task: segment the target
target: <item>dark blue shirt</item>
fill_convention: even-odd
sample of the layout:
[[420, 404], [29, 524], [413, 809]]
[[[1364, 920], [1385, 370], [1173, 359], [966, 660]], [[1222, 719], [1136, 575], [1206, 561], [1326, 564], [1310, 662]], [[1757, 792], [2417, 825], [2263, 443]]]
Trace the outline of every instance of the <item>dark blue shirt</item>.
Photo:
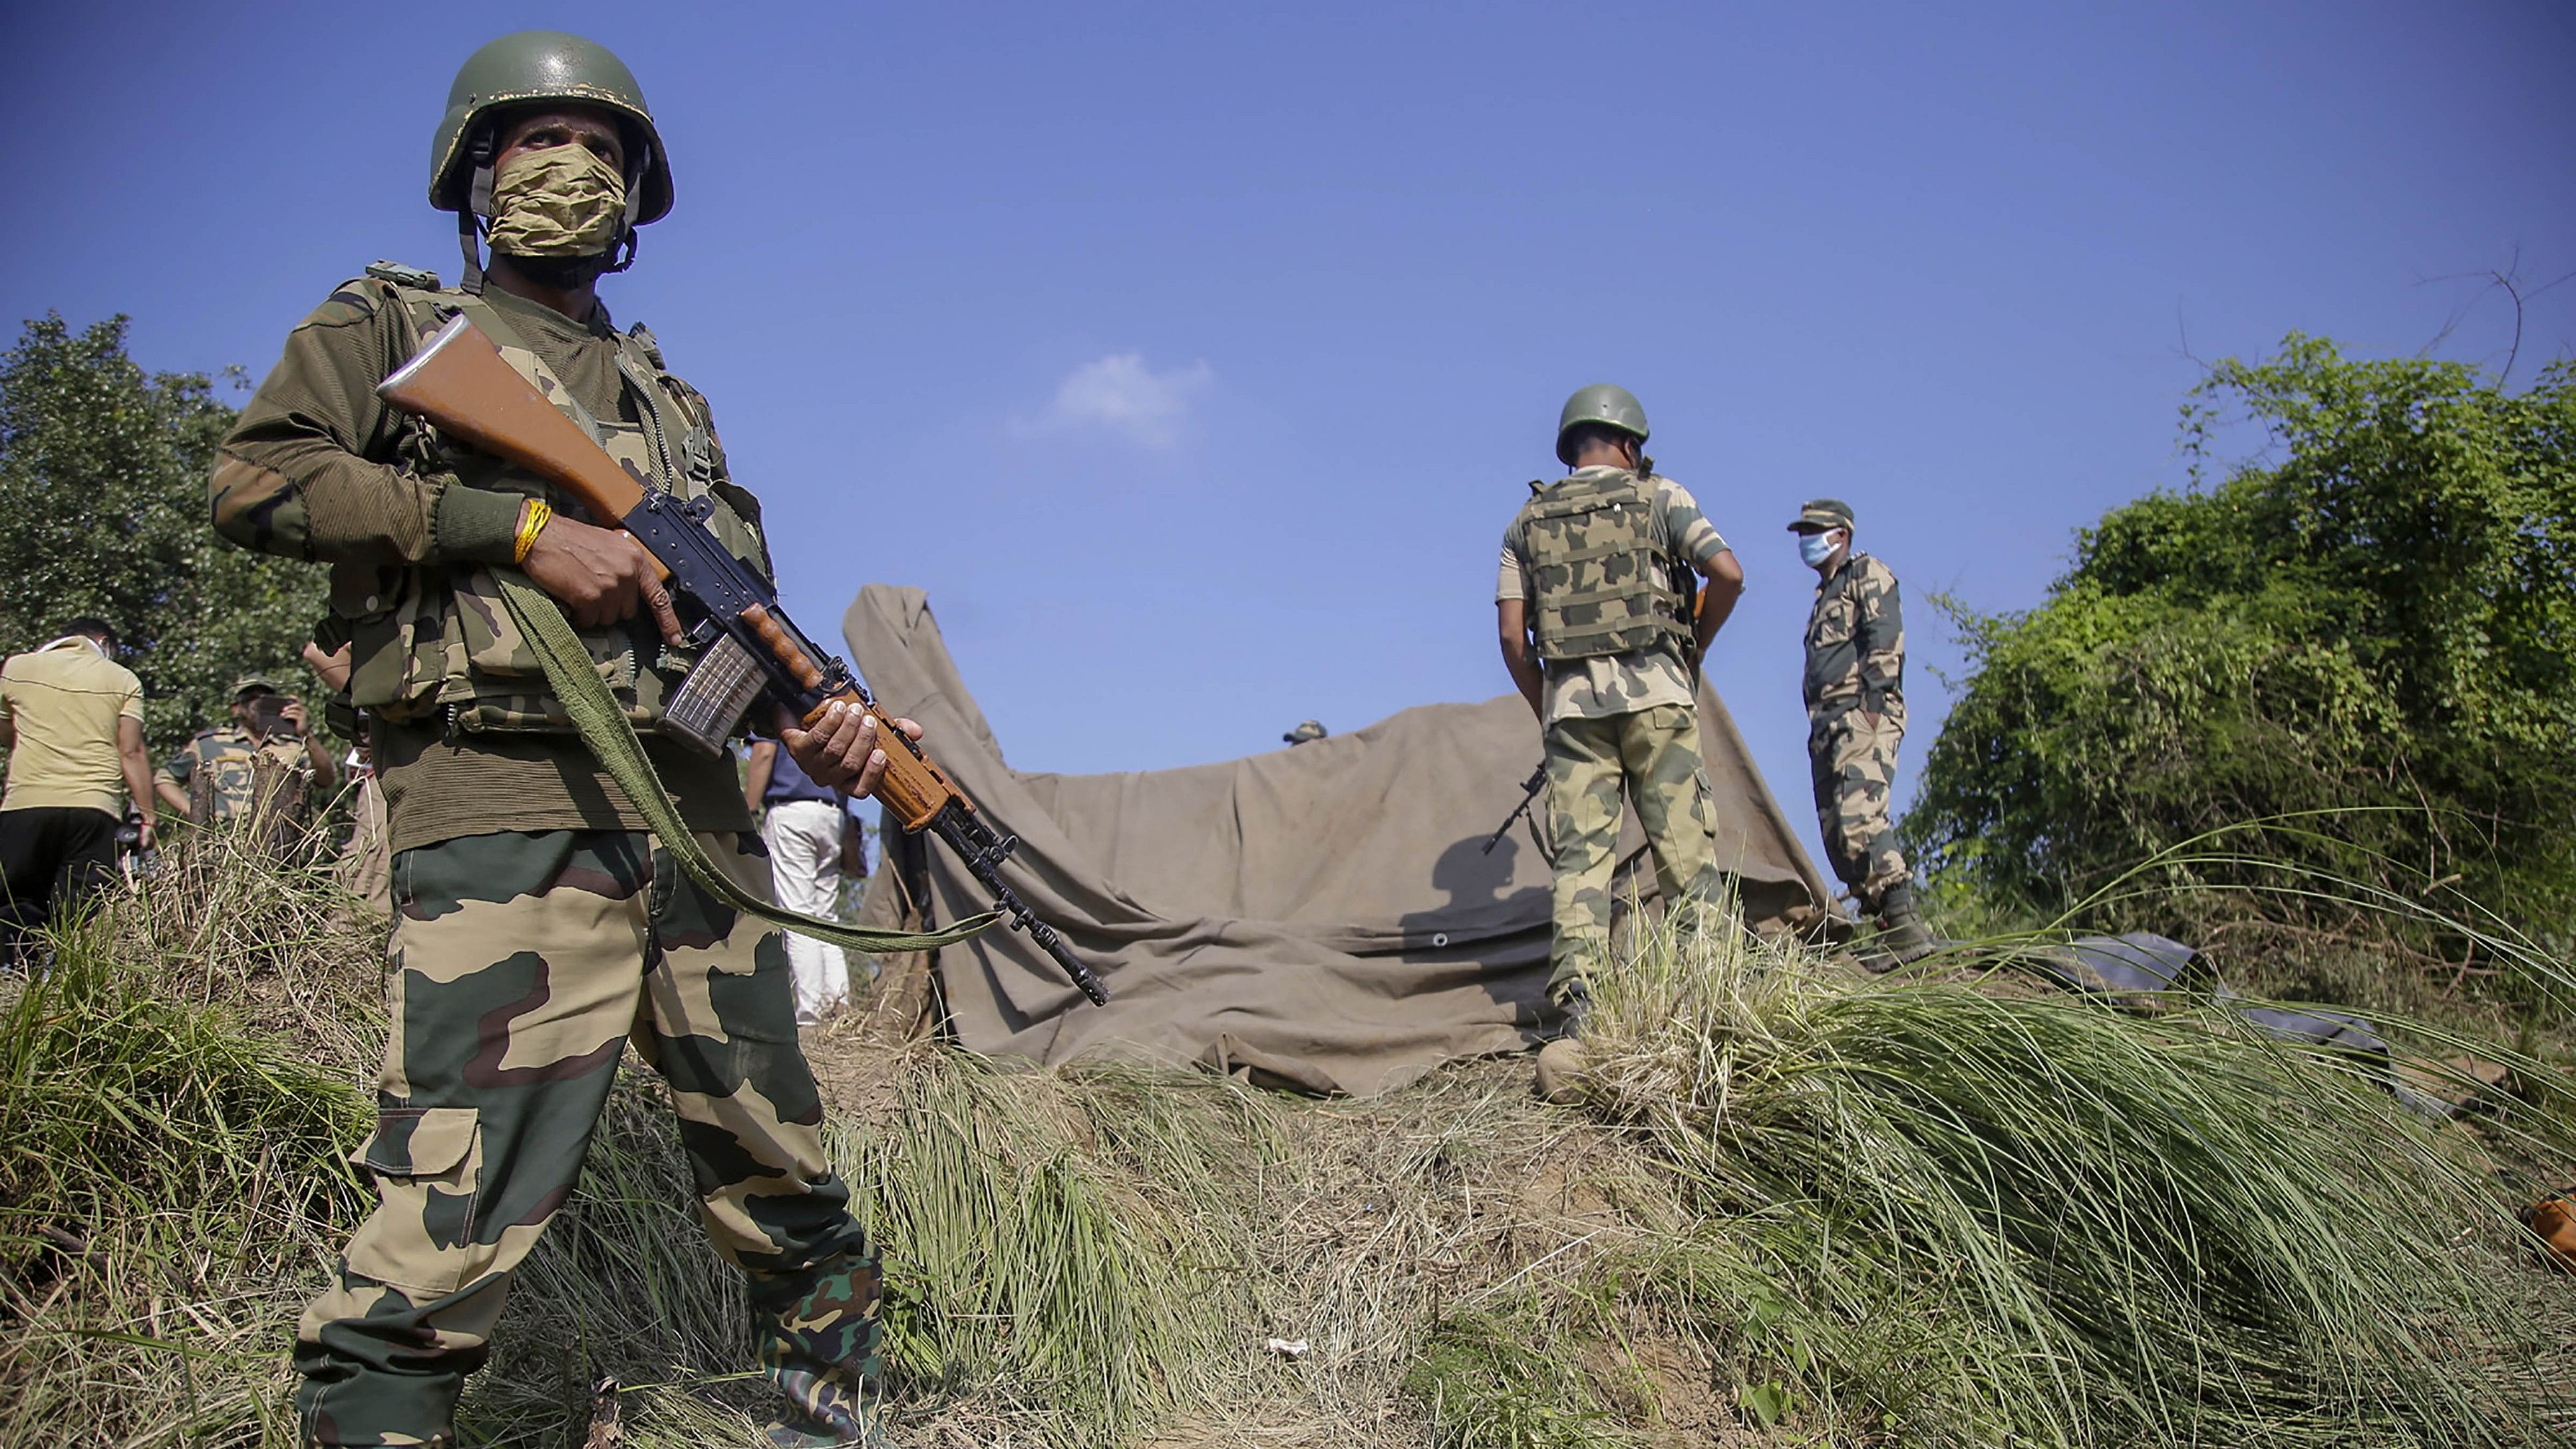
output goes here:
[[813, 801], [836, 804], [841, 797], [834, 791], [818, 785], [801, 769], [783, 743], [770, 736], [755, 732], [749, 737], [756, 742], [772, 743], [777, 746], [762, 803], [765, 808], [791, 801]]

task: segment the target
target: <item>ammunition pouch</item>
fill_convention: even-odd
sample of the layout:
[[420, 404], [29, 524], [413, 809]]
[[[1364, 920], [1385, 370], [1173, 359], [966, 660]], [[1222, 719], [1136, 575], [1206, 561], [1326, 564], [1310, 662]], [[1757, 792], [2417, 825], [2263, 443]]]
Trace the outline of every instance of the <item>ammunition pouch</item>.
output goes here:
[[[349, 624], [352, 642], [351, 704], [399, 724], [443, 716], [453, 728], [477, 732], [574, 733], [574, 723], [550, 687], [537, 651], [501, 600], [498, 577], [516, 570], [487, 564], [432, 567], [340, 565], [331, 574], [331, 608]], [[592, 416], [488, 301], [464, 292], [420, 290], [378, 280], [424, 340], [461, 310], [494, 341], [504, 359], [639, 478], [680, 498], [712, 500], [708, 526], [731, 554], [766, 577], [771, 573], [756, 500], [731, 482], [702, 396], [662, 369], [659, 348], [641, 326], [618, 338], [618, 370], [639, 422], [605, 421]], [[620, 708], [639, 731], [651, 732], [696, 659], [694, 651], [667, 646], [648, 615], [580, 633], [581, 642]], [[413, 421], [398, 447], [400, 465], [447, 479], [448, 488], [476, 488], [540, 499], [568, 517], [610, 528], [620, 520], [593, 518], [551, 484]]]

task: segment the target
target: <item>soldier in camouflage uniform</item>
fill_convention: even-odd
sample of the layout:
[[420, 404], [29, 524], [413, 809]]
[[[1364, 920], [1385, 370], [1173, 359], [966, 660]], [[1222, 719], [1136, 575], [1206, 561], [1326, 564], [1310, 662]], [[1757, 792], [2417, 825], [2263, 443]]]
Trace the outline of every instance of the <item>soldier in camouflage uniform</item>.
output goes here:
[[[792, 1403], [772, 1442], [795, 1446], [874, 1442], [868, 1396], [877, 1369], [879, 1266], [821, 1145], [821, 1102], [798, 1042], [781, 933], [718, 904], [689, 878], [581, 742], [497, 594], [495, 576], [514, 569], [561, 602], [624, 707], [703, 851], [745, 889], [769, 896], [770, 868], [727, 761], [695, 753], [656, 728], [687, 663], [671, 601], [644, 549], [540, 480], [385, 408], [373, 389], [450, 316], [470, 316], [538, 389], [646, 483], [712, 509], [709, 525], [747, 565], [769, 572], [757, 500], [731, 481], [703, 397], [669, 374], [648, 331], [613, 329], [594, 282], [631, 261], [635, 229], [670, 210], [671, 167], [634, 77], [609, 51], [576, 36], [530, 31], [486, 44], [460, 69], [432, 155], [431, 205], [458, 213], [465, 285], [383, 263], [342, 284], [299, 327], [222, 447], [210, 484], [216, 528], [237, 544], [331, 564], [331, 605], [350, 635], [352, 704], [367, 711], [393, 853], [395, 979], [376, 1130], [361, 1156], [382, 1198], [297, 1326], [298, 1424], [307, 1444], [455, 1444], [452, 1410], [466, 1375], [482, 1363], [516, 1268], [570, 1194], [622, 1053], [630, 1045], [670, 1083], [706, 1231], [750, 1277], [758, 1364]], [[817, 782], [866, 795], [884, 772], [873, 722], [835, 705], [807, 731], [781, 712], [783, 744]]]
[[1652, 849], [1663, 899], [1675, 910], [1711, 895], [1718, 885], [1713, 804], [1702, 760], [1695, 706], [1699, 662], [1742, 591], [1742, 569], [1683, 486], [1656, 474], [1641, 448], [1649, 433], [1642, 407], [1625, 389], [1597, 384], [1574, 393], [1560, 415], [1556, 452], [1572, 471], [1554, 481], [1538, 481], [1504, 535], [1496, 597], [1500, 645], [1507, 668], [1545, 730], [1555, 888], [1549, 995], [1571, 1013], [1580, 1007], [1586, 973], [1599, 969], [1609, 950], [1612, 876], [1625, 799], [1633, 799]]
[[1809, 753], [1819, 826], [1830, 863], [1864, 909], [1877, 916], [1881, 934], [1863, 962], [1881, 971], [1928, 953], [1933, 948], [1912, 896], [1910, 869], [1898, 845], [1889, 812], [1896, 757], [1906, 723], [1902, 676], [1905, 648], [1898, 580], [1881, 560], [1852, 550], [1853, 514], [1841, 499], [1810, 500], [1789, 528], [1800, 536], [1801, 557], [1820, 577], [1805, 638], [1804, 697], [1810, 721]]
[[[302, 701], [280, 696], [276, 684], [264, 677], [249, 674], [234, 681], [227, 724], [198, 732], [155, 774], [155, 793], [173, 813], [202, 826], [228, 825], [248, 821], [255, 814], [290, 813], [299, 818], [271, 823], [297, 827], [305, 807], [328, 791], [337, 778], [337, 765], [325, 743], [310, 730]], [[273, 712], [279, 723], [273, 734], [264, 716]], [[264, 812], [257, 808], [264, 799], [273, 808]]]

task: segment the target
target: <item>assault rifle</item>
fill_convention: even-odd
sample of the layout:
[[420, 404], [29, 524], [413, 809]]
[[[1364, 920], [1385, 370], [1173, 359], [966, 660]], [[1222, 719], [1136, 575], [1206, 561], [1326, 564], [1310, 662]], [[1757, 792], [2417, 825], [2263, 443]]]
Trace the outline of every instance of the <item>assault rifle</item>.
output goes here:
[[1481, 853], [1489, 855], [1518, 820], [1529, 811], [1547, 784], [1547, 766], [1544, 759], [1523, 784], [1523, 797], [1510, 814], [1484, 845]]
[[604, 526], [621, 526], [654, 556], [699, 661], [668, 702], [662, 728], [711, 755], [720, 751], [747, 710], [764, 697], [776, 699], [811, 727], [834, 701], [862, 709], [875, 718], [888, 765], [874, 793], [907, 834], [927, 830], [944, 840], [997, 902], [1013, 928], [1027, 932], [1093, 1004], [1107, 1004], [1109, 993], [1096, 976], [1002, 879], [998, 869], [1017, 844], [1016, 837], [997, 834], [944, 773], [872, 698], [843, 660], [816, 647], [787, 619], [773, 585], [736, 559], [708, 528], [713, 499], [684, 500], [658, 489], [647, 489], [509, 364], [468, 317], [457, 316], [376, 390], [390, 405], [423, 418], [454, 438], [527, 469], [563, 489]]

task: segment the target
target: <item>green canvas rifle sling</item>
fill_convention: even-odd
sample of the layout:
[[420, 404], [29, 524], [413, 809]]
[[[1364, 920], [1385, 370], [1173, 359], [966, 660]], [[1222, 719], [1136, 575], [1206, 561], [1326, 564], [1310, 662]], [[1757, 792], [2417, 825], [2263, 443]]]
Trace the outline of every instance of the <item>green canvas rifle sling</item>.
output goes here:
[[699, 886], [728, 907], [797, 933], [870, 954], [931, 950], [968, 939], [999, 920], [999, 912], [987, 911], [926, 935], [856, 927], [784, 909], [747, 891], [715, 868], [665, 790], [638, 734], [600, 676], [588, 652], [554, 600], [514, 571], [496, 569], [493, 574], [505, 605], [536, 652], [554, 692], [578, 730], [582, 740], [632, 802], [660, 843]]

